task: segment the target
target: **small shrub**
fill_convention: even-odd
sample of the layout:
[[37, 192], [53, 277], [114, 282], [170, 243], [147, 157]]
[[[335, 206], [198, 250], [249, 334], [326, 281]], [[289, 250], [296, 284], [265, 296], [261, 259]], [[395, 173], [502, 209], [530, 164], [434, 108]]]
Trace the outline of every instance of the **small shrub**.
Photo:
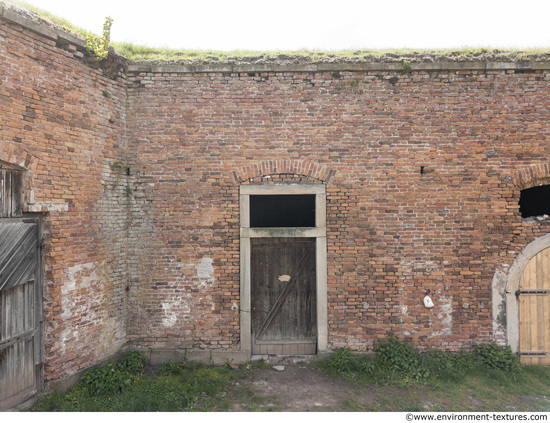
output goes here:
[[522, 371], [520, 362], [518, 357], [512, 353], [510, 346], [502, 347], [494, 343], [490, 344], [483, 344], [474, 346], [473, 350], [476, 360], [480, 365], [489, 369], [493, 369], [507, 371], [514, 373], [519, 373]]
[[138, 352], [133, 352], [124, 356], [118, 364], [110, 360], [103, 367], [95, 366], [86, 371], [83, 375], [82, 380], [82, 384], [88, 389], [91, 394], [101, 396], [106, 396], [122, 392], [126, 389], [131, 386], [135, 375], [143, 369], [145, 361], [142, 355]]
[[429, 372], [429, 378], [452, 382], [458, 382], [463, 379], [465, 374], [457, 364], [455, 361], [457, 355], [447, 351], [433, 350], [419, 356], [419, 366]]
[[105, 396], [121, 392], [127, 387], [131, 385], [132, 377], [124, 372], [120, 371], [117, 366], [113, 361], [109, 361], [102, 367], [95, 366], [85, 372], [82, 378], [82, 382], [92, 395]]
[[376, 371], [376, 367], [375, 362], [374, 360], [368, 358], [364, 358], [360, 363], [360, 370], [367, 376], [372, 376], [374, 375]]
[[161, 376], [174, 375], [174, 376], [179, 375], [181, 374], [186, 363], [182, 362], [176, 362], [172, 361], [168, 363], [164, 363], [160, 364], [157, 374]]
[[406, 342], [401, 342], [392, 337], [387, 339], [377, 341], [374, 346], [374, 350], [376, 353], [376, 360], [380, 362], [382, 366], [389, 369], [393, 369], [399, 372], [405, 372], [411, 369], [418, 367], [419, 363], [419, 356], [412, 346]]
[[132, 375], [139, 373], [142, 371], [145, 365], [145, 359], [141, 353], [137, 351], [134, 351], [122, 357], [122, 358], [118, 365], [121, 371], [126, 372]]
[[103, 31], [102, 38], [91, 34], [86, 36], [86, 45], [88, 53], [93, 56], [99, 61], [106, 59], [108, 55], [108, 51], [110, 43], [110, 36], [111, 28], [113, 20], [111, 17], [107, 17], [103, 26]]
[[358, 370], [360, 366], [359, 360], [357, 355], [353, 353], [349, 347], [345, 348], [337, 349], [327, 360], [323, 362], [322, 367], [326, 370], [331, 371], [338, 374], [345, 374], [354, 371]]

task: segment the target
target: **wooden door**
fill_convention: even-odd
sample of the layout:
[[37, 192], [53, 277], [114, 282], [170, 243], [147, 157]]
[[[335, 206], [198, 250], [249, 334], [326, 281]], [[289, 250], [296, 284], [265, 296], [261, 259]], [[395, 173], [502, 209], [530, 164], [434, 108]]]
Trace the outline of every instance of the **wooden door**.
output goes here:
[[307, 238], [251, 238], [251, 293], [252, 315], [252, 354], [289, 355], [315, 354], [317, 347], [315, 239]]
[[520, 340], [520, 357], [522, 364], [531, 364], [550, 365], [550, 247], [538, 253], [530, 260], [523, 272], [517, 293], [519, 302]]
[[40, 328], [41, 302], [39, 236], [39, 223], [35, 220], [0, 219], [0, 410], [4, 410], [20, 403], [31, 397], [40, 389], [41, 379], [41, 339]]

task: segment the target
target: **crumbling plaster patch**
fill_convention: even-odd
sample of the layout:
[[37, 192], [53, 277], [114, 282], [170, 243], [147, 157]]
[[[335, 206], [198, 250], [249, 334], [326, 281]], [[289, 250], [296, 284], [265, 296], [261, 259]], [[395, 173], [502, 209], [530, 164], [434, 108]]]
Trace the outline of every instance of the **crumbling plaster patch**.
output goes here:
[[213, 284], [215, 280], [213, 274], [214, 276], [213, 259], [211, 258], [203, 258], [197, 266], [197, 276], [199, 279], [202, 288]]
[[164, 315], [162, 322], [163, 326], [168, 327], [173, 327], [177, 323], [178, 317], [184, 315], [188, 315], [191, 311], [191, 305], [192, 299], [188, 297], [185, 299], [182, 298], [176, 299], [170, 302], [166, 302], [162, 303], [162, 307]]
[[[198, 305], [205, 305], [213, 310], [215, 306], [211, 295], [207, 295], [196, 298], [189, 294], [179, 294], [179, 298], [173, 298], [168, 301], [163, 302], [161, 305], [163, 313], [162, 320], [163, 327], [174, 327], [178, 320], [190, 315], [192, 310], [196, 315]], [[182, 267], [191, 267], [193, 270], [193, 274], [189, 281], [184, 274], [184, 282], [194, 288], [199, 288], [201, 292], [210, 287], [215, 283], [213, 259], [205, 256], [198, 264], [187, 264]]]
[[502, 345], [506, 345], [507, 327], [506, 293], [505, 289], [508, 282], [508, 273], [510, 266], [508, 265], [502, 265], [495, 271], [492, 282], [492, 305], [493, 327], [494, 339], [497, 344]]
[[[452, 296], [448, 297], [442, 294], [441, 289], [431, 293], [434, 303], [433, 314], [429, 314], [429, 319], [428, 326], [431, 331], [427, 338], [432, 338], [451, 335], [453, 326], [452, 315], [453, 311], [452, 302]], [[432, 273], [441, 271], [441, 267], [449, 263], [445, 261], [441, 263], [431, 260], [410, 260], [402, 259], [400, 262], [400, 268], [403, 274], [414, 275], [420, 275], [430, 276]], [[410, 308], [401, 301], [401, 313], [403, 317], [408, 317]], [[423, 294], [426, 288], [420, 286], [417, 290]], [[419, 307], [424, 307], [420, 298], [419, 300]], [[410, 335], [410, 331], [403, 331], [406, 336]], [[404, 298], [400, 289], [399, 297]]]
[[96, 352], [100, 355], [105, 354], [112, 354], [116, 352], [124, 338], [124, 328], [122, 320], [114, 316], [105, 316], [103, 312], [103, 302], [106, 289], [106, 279], [104, 274], [105, 264], [94, 262], [72, 266], [66, 270], [66, 280], [61, 289], [61, 318], [63, 322], [71, 322], [66, 324], [60, 336], [60, 348], [63, 353], [77, 343], [89, 344], [90, 326], [96, 326], [97, 330], [92, 331], [97, 342]]
[[452, 298], [447, 297], [438, 295], [437, 300], [439, 307], [440, 312], [435, 315], [439, 320], [440, 330], [434, 331], [430, 337], [445, 336], [452, 334]]

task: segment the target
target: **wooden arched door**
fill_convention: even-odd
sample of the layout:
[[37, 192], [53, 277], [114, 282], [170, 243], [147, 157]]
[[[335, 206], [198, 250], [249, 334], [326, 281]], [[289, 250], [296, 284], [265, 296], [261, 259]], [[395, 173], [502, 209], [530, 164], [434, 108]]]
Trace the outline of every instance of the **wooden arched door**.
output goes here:
[[550, 248], [546, 248], [538, 253], [529, 261], [522, 274], [517, 293], [519, 304], [519, 322], [520, 356], [522, 364], [528, 364], [550, 365]]

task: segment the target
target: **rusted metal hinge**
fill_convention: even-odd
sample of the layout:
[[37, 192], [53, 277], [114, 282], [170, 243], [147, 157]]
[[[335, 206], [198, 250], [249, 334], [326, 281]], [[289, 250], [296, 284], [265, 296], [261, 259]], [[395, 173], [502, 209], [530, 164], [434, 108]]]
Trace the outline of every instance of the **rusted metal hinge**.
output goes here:
[[517, 290], [515, 293], [516, 297], [519, 297], [519, 295], [544, 295], [548, 294], [549, 290], [545, 289], [526, 289], [522, 290]]
[[528, 351], [524, 352], [520, 352], [519, 355], [522, 356], [547, 356], [548, 354], [548, 352], [533, 352]]

